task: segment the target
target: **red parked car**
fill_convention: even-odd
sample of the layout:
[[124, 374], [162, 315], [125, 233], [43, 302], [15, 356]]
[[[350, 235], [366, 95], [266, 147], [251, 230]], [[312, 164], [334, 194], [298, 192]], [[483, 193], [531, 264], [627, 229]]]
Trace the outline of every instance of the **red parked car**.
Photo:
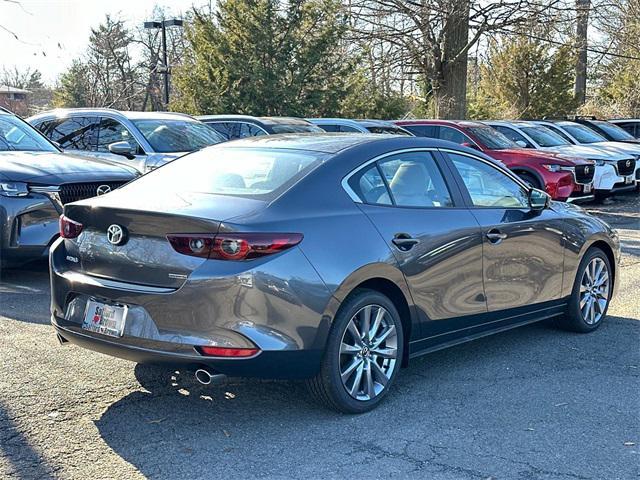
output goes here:
[[569, 201], [579, 198], [591, 197], [593, 188], [594, 162], [546, 152], [528, 150], [520, 147], [502, 134], [491, 127], [480, 123], [469, 121], [425, 120], [404, 120], [394, 122], [415, 135], [446, 140], [476, 149], [500, 161], [527, 183], [533, 187], [546, 191], [554, 200]]

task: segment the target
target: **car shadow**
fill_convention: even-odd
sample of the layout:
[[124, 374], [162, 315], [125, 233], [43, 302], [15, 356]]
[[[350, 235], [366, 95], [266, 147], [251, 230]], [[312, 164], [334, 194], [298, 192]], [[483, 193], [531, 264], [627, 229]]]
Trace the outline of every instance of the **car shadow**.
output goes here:
[[41, 324], [49, 324], [49, 310], [50, 294], [48, 265], [44, 260], [24, 265], [18, 268], [7, 268], [0, 270], [0, 316], [23, 322]]
[[[447, 454], [447, 448], [476, 449], [482, 444], [483, 455], [498, 457], [519, 441], [528, 421], [549, 422], [547, 409], [567, 408], [562, 413], [581, 403], [583, 394], [569, 389], [560, 395], [556, 390], [594, 381], [590, 375], [597, 375], [597, 383], [607, 383], [611, 372], [638, 367], [640, 320], [609, 316], [607, 321], [595, 334], [583, 335], [563, 331], [546, 322], [510, 331], [421, 357], [401, 372], [388, 398], [373, 412], [355, 416], [337, 414], [315, 403], [301, 382], [265, 381], [233, 378], [226, 385], [214, 387], [199, 385], [188, 372], [168, 371], [152, 367], [136, 366], [135, 375], [146, 391], [136, 391], [109, 406], [95, 424], [105, 442], [119, 455], [149, 477], [170, 478], [208, 477], [244, 478], [258, 475], [286, 478], [308, 476], [342, 476], [366, 457], [397, 459], [420, 465]], [[560, 429], [551, 436], [562, 445], [572, 445], [574, 438], [594, 435], [594, 425], [586, 421], [571, 425], [571, 432]], [[593, 405], [612, 403], [607, 395], [618, 395], [605, 385], [589, 386]], [[452, 446], [443, 445], [440, 436], [453, 433], [460, 436], [451, 440]], [[494, 444], [481, 442], [485, 434], [501, 439]], [[406, 453], [416, 442], [424, 447], [410, 455]]]

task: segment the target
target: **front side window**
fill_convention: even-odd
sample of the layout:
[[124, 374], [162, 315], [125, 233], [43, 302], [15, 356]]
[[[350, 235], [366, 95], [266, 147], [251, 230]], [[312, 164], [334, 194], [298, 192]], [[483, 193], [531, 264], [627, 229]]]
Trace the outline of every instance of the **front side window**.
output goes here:
[[38, 133], [34, 128], [11, 115], [0, 115], [0, 151], [34, 151], [57, 152], [59, 151]]
[[603, 142], [607, 142], [606, 138], [595, 132], [588, 127], [578, 124], [562, 124], [562, 128], [564, 129], [571, 135], [580, 143], [587, 144]]
[[523, 132], [530, 136], [540, 147], [552, 147], [568, 145], [571, 144], [555, 132], [555, 131], [543, 126], [527, 126], [525, 127], [521, 127]]
[[119, 142], [128, 142], [137, 152], [139, 147], [137, 142], [127, 128], [119, 122], [110, 118], [101, 118], [99, 125], [97, 150], [101, 152], [109, 152], [108, 145]]
[[431, 153], [427, 152], [407, 152], [394, 155], [378, 162], [379, 169], [388, 187], [388, 192], [379, 198], [377, 203], [385, 203], [390, 201], [395, 205], [401, 207], [452, 207], [453, 203], [444, 179]]
[[448, 153], [453, 165], [460, 175], [475, 207], [512, 208], [528, 208], [529, 203], [527, 190], [514, 180], [498, 169], [482, 161], [463, 155]]
[[155, 152], [162, 153], [169, 153], [192, 152], [224, 141], [225, 139], [213, 129], [200, 122], [195, 121], [172, 119], [141, 119], [132, 121], [149, 143]]
[[96, 151], [97, 143], [97, 131], [98, 117], [73, 116], [68, 118], [57, 119], [50, 122], [46, 122], [39, 127], [43, 134], [49, 139], [58, 143], [63, 149], [68, 150]]

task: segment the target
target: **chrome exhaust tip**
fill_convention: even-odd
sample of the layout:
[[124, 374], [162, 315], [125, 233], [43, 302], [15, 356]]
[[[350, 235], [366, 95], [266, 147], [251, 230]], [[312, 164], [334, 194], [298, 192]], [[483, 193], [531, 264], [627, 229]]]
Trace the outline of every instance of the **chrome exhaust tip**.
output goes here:
[[215, 384], [220, 384], [225, 382], [227, 377], [223, 374], [214, 373], [206, 369], [199, 369], [195, 371], [195, 377], [198, 382], [204, 385]]

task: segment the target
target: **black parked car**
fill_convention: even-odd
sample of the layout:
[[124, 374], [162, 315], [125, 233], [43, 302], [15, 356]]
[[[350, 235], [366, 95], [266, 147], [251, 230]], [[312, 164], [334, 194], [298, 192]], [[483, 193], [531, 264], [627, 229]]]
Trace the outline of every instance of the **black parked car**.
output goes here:
[[629, 132], [620, 126], [610, 122], [596, 119], [595, 117], [577, 117], [573, 120], [577, 123], [582, 124], [590, 128], [610, 141], [640, 144], [640, 139], [636, 138]]
[[257, 117], [242, 115], [205, 115], [197, 118], [220, 134], [227, 140], [232, 140], [236, 139], [256, 136], [289, 133], [324, 133], [322, 129], [303, 119], [292, 117]]
[[47, 254], [48, 248], [58, 236], [58, 219], [66, 203], [108, 193], [136, 177], [136, 169], [96, 159], [90, 159], [62, 153], [60, 149], [29, 124], [7, 110], [0, 108], [0, 265], [9, 265], [39, 258]]

